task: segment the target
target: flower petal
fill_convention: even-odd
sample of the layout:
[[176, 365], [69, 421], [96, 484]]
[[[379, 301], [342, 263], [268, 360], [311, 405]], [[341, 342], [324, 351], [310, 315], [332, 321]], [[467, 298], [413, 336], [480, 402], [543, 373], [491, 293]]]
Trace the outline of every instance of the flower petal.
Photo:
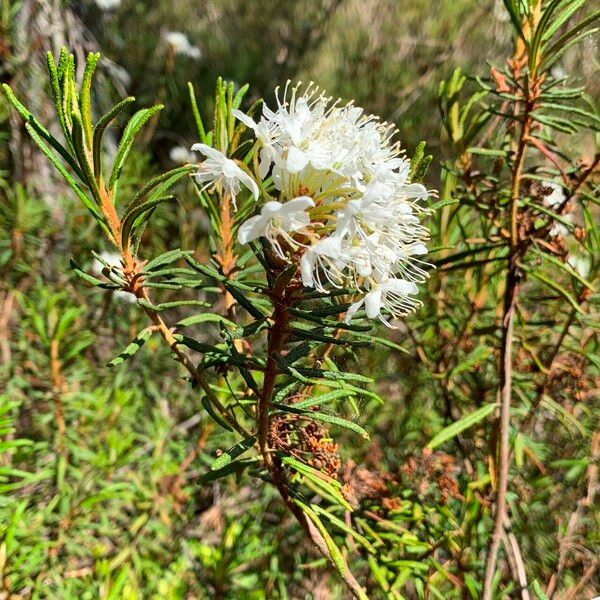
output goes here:
[[386, 289], [401, 295], [416, 294], [418, 293], [418, 289], [415, 283], [406, 280], [400, 279], [391, 279], [383, 285], [387, 288]]
[[286, 166], [287, 170], [291, 173], [295, 173], [299, 172], [305, 168], [308, 164], [308, 158], [305, 153], [297, 148], [292, 146], [289, 150], [287, 155]]
[[270, 200], [265, 203], [261, 209], [261, 213], [264, 217], [271, 218], [281, 212], [284, 205], [278, 201]]
[[264, 235], [266, 226], [268, 221], [263, 215], [258, 215], [248, 219], [240, 225], [237, 235], [238, 242], [241, 244], [245, 244], [251, 241], [255, 240]]
[[247, 127], [255, 130], [258, 124], [250, 117], [241, 111], [237, 109], [233, 109], [231, 112], [235, 117]]
[[243, 184], [251, 191], [253, 196], [255, 200], [258, 200], [260, 194], [258, 186], [252, 177], [240, 168], [239, 170], [240, 172], [238, 175], [238, 180]]
[[302, 255], [300, 262], [301, 275], [303, 284], [306, 287], [314, 287], [313, 269], [314, 269], [316, 258], [315, 253], [309, 250]]
[[369, 292], [365, 297], [365, 306], [368, 318], [372, 319], [377, 317], [380, 313], [381, 308], [382, 290], [381, 286]]
[[350, 322], [354, 315], [362, 306], [364, 302], [364, 298], [361, 299], [350, 306], [347, 311], [344, 320], [346, 324], [350, 323]]
[[312, 198], [308, 196], [300, 196], [286, 202], [282, 207], [282, 212], [287, 214], [298, 211], [303, 211], [307, 208], [316, 206]]
[[216, 149], [211, 147], [206, 144], [200, 143], [196, 143], [192, 145], [191, 150], [195, 152], [200, 152], [206, 156], [219, 162], [219, 163], [223, 163], [227, 158], [223, 153]]

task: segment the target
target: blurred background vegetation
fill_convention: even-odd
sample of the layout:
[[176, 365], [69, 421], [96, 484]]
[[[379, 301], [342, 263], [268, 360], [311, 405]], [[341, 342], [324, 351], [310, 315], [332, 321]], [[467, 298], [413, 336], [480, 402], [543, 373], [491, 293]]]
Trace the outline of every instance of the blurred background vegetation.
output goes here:
[[[27, 139], [4, 99], [0, 103], [0, 452], [0, 491], [0, 598], [345, 598], [348, 593], [312, 552], [295, 523], [285, 515], [275, 492], [241, 477], [200, 487], [195, 483], [219, 450], [235, 440], [215, 431], [163, 346], [151, 339], [133, 361], [112, 370], [103, 367], [144, 325], [142, 316], [121, 296], [95, 293], [74, 280], [68, 260], [93, 268], [92, 250], [104, 250], [90, 222]], [[274, 88], [289, 79], [310, 80], [398, 125], [403, 145], [411, 152], [422, 138], [435, 158], [427, 185], [440, 187], [442, 162], [454, 153], [443, 132], [437, 104], [439, 83], [460, 66], [466, 74], [489, 75], [489, 64], [503, 64], [513, 45], [503, 2], [491, 0], [318, 0], [122, 1], [1, 0], [0, 75], [53, 128], [44, 72], [44, 51], [67, 45], [81, 57], [88, 51], [102, 51], [98, 115], [124, 95], [135, 95], [140, 106], [162, 101], [167, 107], [140, 140], [126, 174], [131, 186], [187, 158], [185, 151], [195, 140], [186, 82], [192, 81], [204, 115], [211, 115], [213, 83], [218, 76], [249, 86], [251, 99], [272, 98]], [[486, 438], [482, 431], [459, 438], [432, 455], [421, 450], [440, 428], [479, 406], [495, 391], [494, 348], [481, 346], [484, 320], [453, 344], [471, 306], [459, 303], [472, 271], [448, 270], [432, 279], [431, 290], [455, 300], [456, 321], [435, 327], [424, 318], [440, 308], [429, 305], [394, 336], [407, 350], [369, 350], [347, 359], [374, 378], [387, 404], [364, 413], [372, 444], [339, 443], [347, 477], [376, 488], [371, 470], [393, 473], [403, 502], [401, 530], [407, 535], [395, 559], [401, 577], [402, 598], [478, 598], [472, 574], [479, 568], [490, 530]], [[516, 506], [512, 525], [521, 541], [529, 576], [547, 583], [560, 567], [557, 598], [592, 598], [598, 582], [598, 513], [593, 510], [597, 475], [589, 475], [599, 457], [597, 332], [577, 329], [590, 354], [584, 366], [573, 359], [568, 379], [549, 392], [551, 397], [517, 451], [511, 501]], [[207, 253], [205, 218], [184, 186], [177, 209], [160, 211], [145, 236], [145, 245], [157, 253], [175, 247], [195, 249], [199, 258]], [[573, 86], [586, 84], [591, 103], [599, 101], [598, 35], [568, 52], [554, 67], [557, 77], [567, 73]], [[480, 297], [493, 320], [496, 298]], [[445, 546], [441, 564], [429, 558], [437, 545]], [[440, 597], [427, 585], [453, 582]], [[593, 151], [591, 138], [579, 138], [582, 153]], [[503, 598], [521, 598], [517, 589], [508, 587]], [[579, 519], [575, 530], [568, 529], [575, 510]], [[568, 533], [569, 548], [564, 557], [561, 544]], [[376, 572], [366, 563], [355, 568]], [[593, 12], [589, 1], [582, 14]]]

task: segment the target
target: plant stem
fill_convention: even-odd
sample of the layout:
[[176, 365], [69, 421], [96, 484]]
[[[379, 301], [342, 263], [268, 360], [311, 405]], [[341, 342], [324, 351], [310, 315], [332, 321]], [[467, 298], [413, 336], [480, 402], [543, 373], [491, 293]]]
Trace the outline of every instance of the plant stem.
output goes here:
[[510, 409], [512, 390], [512, 365], [513, 335], [515, 306], [518, 294], [518, 262], [520, 251], [518, 202], [520, 197], [521, 181], [531, 123], [530, 114], [535, 102], [527, 96], [511, 177], [510, 220], [510, 251], [505, 282], [504, 303], [502, 323], [502, 338], [499, 371], [499, 386], [500, 416], [496, 426], [498, 434], [498, 468], [495, 521], [486, 560], [485, 575], [482, 600], [491, 600], [492, 596], [493, 579], [496, 569], [497, 561], [507, 515], [506, 496], [508, 485], [508, 472], [510, 456], [509, 430], [510, 426]]
[[285, 295], [274, 298], [273, 325], [268, 331], [267, 360], [262, 391], [257, 403], [257, 417], [258, 439], [259, 448], [267, 468], [271, 468], [272, 462], [268, 446], [269, 420], [269, 410], [278, 370], [275, 356], [281, 352], [286, 341], [289, 316], [288, 307], [285, 303]]

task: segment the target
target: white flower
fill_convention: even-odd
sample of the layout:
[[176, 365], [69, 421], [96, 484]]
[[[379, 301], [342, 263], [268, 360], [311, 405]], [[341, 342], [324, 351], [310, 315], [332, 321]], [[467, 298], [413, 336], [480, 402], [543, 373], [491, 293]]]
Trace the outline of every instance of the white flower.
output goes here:
[[264, 204], [260, 214], [250, 218], [241, 225], [238, 231], [238, 240], [242, 245], [264, 236], [269, 241], [280, 257], [285, 257], [277, 237], [281, 237], [293, 247], [299, 247], [288, 233], [298, 231], [310, 224], [310, 218], [306, 209], [314, 206], [314, 202], [310, 197], [302, 196], [289, 201], [283, 204], [276, 201], [269, 201]]
[[[557, 210], [564, 204], [567, 199], [564, 189], [559, 185], [551, 181], [544, 181], [543, 183], [544, 187], [552, 189], [551, 193], [545, 196], [542, 201], [543, 205], [551, 210]], [[551, 237], [565, 237], [569, 232], [569, 228], [562, 223], [555, 221], [550, 230], [548, 235]], [[562, 216], [564, 220], [571, 222], [573, 217], [570, 213]]]
[[345, 321], [347, 324], [351, 320], [354, 314], [364, 305], [367, 313], [367, 317], [371, 319], [378, 318], [385, 324], [389, 326], [388, 322], [382, 317], [381, 313], [382, 309], [386, 310], [395, 318], [406, 315], [413, 311], [419, 304], [413, 297], [418, 291], [416, 284], [405, 280], [392, 278], [387, 278], [380, 282], [374, 282], [368, 292], [358, 301], [350, 306], [346, 314]]
[[228, 158], [221, 152], [205, 144], [197, 143], [192, 146], [191, 150], [203, 153], [208, 159], [200, 164], [199, 168], [195, 175], [196, 180], [201, 183], [205, 183], [204, 189], [217, 182], [221, 184], [225, 193], [230, 195], [235, 206], [236, 195], [241, 191], [241, 183], [252, 192], [253, 197], [257, 200], [259, 196], [259, 190], [255, 180], [243, 170], [232, 160]]
[[173, 162], [182, 164], [187, 163], [192, 163], [195, 159], [194, 155], [186, 148], [182, 146], [176, 146], [170, 149], [169, 156]]
[[[339, 287], [343, 280], [343, 270], [346, 266], [342, 258], [342, 241], [340, 235], [333, 235], [323, 238], [315, 244], [309, 247], [302, 256], [300, 261], [301, 275], [304, 286], [309, 287], [315, 287], [319, 290], [324, 291], [325, 289], [324, 284], [330, 283], [335, 287]], [[325, 281], [321, 281], [321, 274], [325, 276]]]
[[165, 33], [164, 36], [165, 41], [171, 46], [176, 54], [187, 56], [196, 60], [202, 57], [201, 49], [191, 44], [187, 36], [181, 32], [171, 31]]
[[562, 203], [566, 200], [566, 195], [563, 188], [559, 185], [551, 181], [544, 181], [543, 186], [552, 190], [550, 194], [546, 195], [542, 201], [544, 206], [551, 209], [556, 209], [560, 207]]
[[[420, 223], [419, 215], [425, 211], [421, 204], [429, 197], [425, 187], [409, 180], [410, 162], [403, 156], [398, 143], [393, 141], [395, 129], [350, 103], [334, 102], [311, 84], [301, 90], [300, 84], [291, 88], [288, 83], [282, 93], [276, 90], [276, 106], [273, 110], [264, 104], [261, 117], [256, 121], [239, 111], [234, 111], [235, 117], [253, 131], [258, 143], [259, 163], [257, 176], [264, 180], [270, 171], [275, 193], [283, 203], [273, 202], [267, 203], [265, 212], [242, 225], [240, 241], [261, 236], [268, 238], [277, 253], [283, 256], [278, 239], [283, 238], [293, 247], [304, 248], [300, 261], [300, 274], [304, 285], [325, 292], [330, 287], [353, 287], [364, 296], [348, 311], [347, 320], [364, 304], [369, 318], [380, 317], [383, 310], [396, 317], [406, 315], [420, 304], [415, 298], [416, 284], [426, 280], [428, 265], [421, 260], [427, 249], [428, 230]], [[285, 200], [307, 195], [314, 201], [313, 222], [305, 211], [299, 219], [302, 237], [292, 235], [297, 229], [275, 226], [269, 211], [288, 206]]]
[[567, 74], [565, 69], [562, 65], [558, 64], [556, 64], [551, 68], [550, 72], [552, 77], [557, 80], [561, 80], [565, 78], [566, 78]]
[[121, 4], [121, 0], [95, 0], [96, 5], [101, 9], [104, 10], [109, 10], [113, 9], [117, 7]]

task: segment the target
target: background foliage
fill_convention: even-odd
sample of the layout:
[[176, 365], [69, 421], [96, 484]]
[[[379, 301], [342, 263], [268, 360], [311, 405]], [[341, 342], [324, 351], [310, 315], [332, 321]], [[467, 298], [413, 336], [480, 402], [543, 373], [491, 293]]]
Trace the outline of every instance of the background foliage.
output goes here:
[[[86, 51], [101, 49], [94, 114], [101, 115], [126, 94], [136, 95], [140, 107], [163, 101], [167, 107], [141, 134], [121, 177], [120, 193], [129, 197], [151, 177], [180, 163], [172, 148], [188, 148], [197, 137], [185, 82], [193, 81], [203, 116], [210, 121], [216, 77], [250, 83], [248, 105], [287, 79], [310, 79], [398, 124], [403, 143], [411, 153], [424, 136], [435, 159], [427, 179], [447, 202], [430, 220], [436, 266], [423, 308], [390, 336], [395, 345], [338, 350], [332, 356], [339, 369], [370, 375], [375, 381], [351, 408], [334, 405], [325, 414], [345, 417], [371, 434], [369, 442], [342, 428], [331, 428], [341, 463], [337, 478], [360, 513], [354, 538], [342, 512], [331, 530], [352, 570], [373, 598], [479, 598], [494, 516], [492, 509], [497, 474], [495, 405], [503, 335], [510, 218], [506, 211], [522, 119], [506, 109], [522, 79], [505, 60], [514, 56], [514, 26], [501, 2], [395, 2], [385, 0], [313, 2], [173, 2], [71, 3], [32, 1], [2, 3], [0, 77], [56, 133], [42, 51], [67, 43], [81, 60]], [[311, 547], [271, 486], [261, 486], [241, 469], [226, 479], [205, 481], [215, 458], [240, 438], [215, 426], [161, 342], [153, 337], [130, 360], [111, 368], [105, 367], [148, 323], [126, 295], [87, 287], [73, 274], [70, 259], [89, 272], [102, 270], [92, 253], [107, 250], [85, 211], [33, 147], [3, 97], [0, 106], [0, 267], [2, 280], [0, 302], [0, 572], [6, 597], [91, 598], [345, 598], [349, 592]], [[515, 574], [523, 560], [528, 581], [539, 580], [545, 592], [557, 598], [591, 598], [598, 589], [598, 404], [597, 275], [598, 271], [597, 180], [591, 173], [581, 194], [561, 216], [566, 232], [548, 237], [555, 216], [543, 211], [544, 181], [561, 179], [560, 169], [535, 147], [526, 160], [527, 198], [536, 208], [522, 206], [519, 236], [527, 246], [518, 269], [523, 280], [516, 305], [510, 483], [507, 499], [511, 518], [496, 578], [497, 597], [522, 597]], [[560, 161], [570, 190], [592, 165], [597, 152], [598, 61], [597, 32], [556, 59], [547, 74], [559, 81], [547, 103], [567, 107], [540, 111], [541, 140]], [[179, 247], [192, 250], [200, 264], [208, 259], [208, 223], [188, 181], [179, 182], [176, 206], [159, 208], [143, 235], [148, 257]], [[555, 38], [594, 15], [592, 3], [570, 2], [582, 9], [559, 25]], [[177, 53], [167, 33], [185, 32], [193, 49]], [[194, 334], [206, 344], [219, 341], [217, 330], [200, 327]], [[466, 126], [476, 123], [479, 109], [487, 115], [472, 139]], [[463, 81], [455, 67], [480, 78]], [[109, 154], [119, 135], [109, 131]], [[585, 84], [585, 96], [571, 90]]]

